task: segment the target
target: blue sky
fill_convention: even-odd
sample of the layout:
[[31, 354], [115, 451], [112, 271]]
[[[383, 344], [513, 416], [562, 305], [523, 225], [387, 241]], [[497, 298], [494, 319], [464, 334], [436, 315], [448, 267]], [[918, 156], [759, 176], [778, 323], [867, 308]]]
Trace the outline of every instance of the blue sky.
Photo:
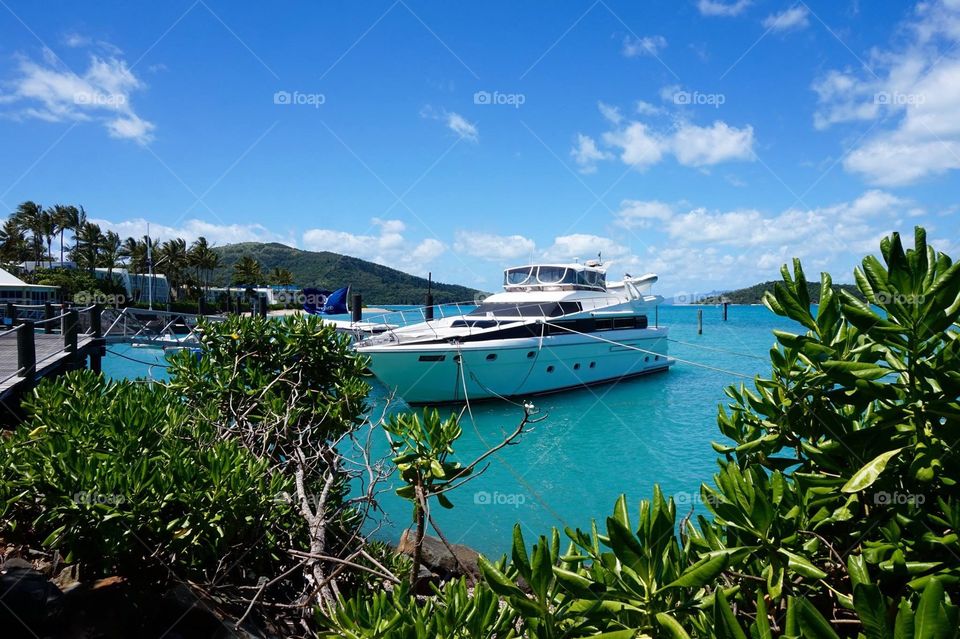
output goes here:
[[533, 260], [591, 259], [601, 250], [612, 274], [658, 272], [663, 293], [710, 291], [772, 279], [783, 262], [800, 255], [809, 274], [825, 269], [847, 282], [853, 265], [888, 232], [924, 224], [939, 249], [958, 254], [960, 144], [960, 0], [905, 2], [726, 0], [441, 3], [413, 1], [256, 3], [192, 0], [157, 3], [0, 2], [0, 212], [24, 201], [83, 204], [92, 219], [125, 235], [143, 235], [149, 222], [154, 235], [204, 236], [216, 243], [274, 240], [309, 249], [343, 252], [436, 279], [495, 289], [503, 266]]

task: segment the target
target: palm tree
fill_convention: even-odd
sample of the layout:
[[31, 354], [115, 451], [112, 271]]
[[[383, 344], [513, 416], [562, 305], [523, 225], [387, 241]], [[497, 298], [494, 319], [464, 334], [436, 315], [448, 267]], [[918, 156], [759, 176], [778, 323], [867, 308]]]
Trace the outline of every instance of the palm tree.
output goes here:
[[41, 256], [44, 239], [44, 234], [47, 229], [44, 211], [42, 206], [31, 201], [26, 201], [19, 205], [11, 218], [20, 230], [31, 235], [31, 240], [34, 256], [34, 261], [38, 264], [41, 260]]
[[118, 234], [113, 231], [108, 231], [103, 237], [100, 246], [99, 264], [107, 268], [107, 280], [112, 282], [113, 269], [119, 265], [122, 254], [123, 244]]
[[179, 293], [179, 289], [188, 279], [186, 272], [188, 267], [187, 247], [184, 239], [178, 238], [164, 241], [157, 252], [161, 255], [153, 262], [159, 266], [163, 265], [159, 270], [166, 276], [171, 290]]
[[71, 229], [75, 233], [79, 226], [80, 212], [76, 206], [55, 204], [52, 209], [53, 223], [57, 232], [60, 237], [60, 263], [63, 264], [64, 258], [64, 232]]
[[201, 285], [206, 293], [209, 286], [212, 273], [220, 264], [220, 255], [211, 248], [206, 238], [201, 236], [192, 244], [188, 252], [188, 259], [189, 263], [194, 269], [197, 282]]
[[271, 272], [269, 276], [270, 283], [279, 286], [288, 286], [294, 284], [294, 277], [292, 273], [289, 269], [281, 267], [275, 267]]
[[71, 255], [72, 259], [77, 263], [77, 267], [89, 270], [92, 275], [98, 263], [98, 257], [104, 242], [104, 237], [100, 227], [96, 224], [84, 221], [77, 231], [75, 236], [76, 244]]
[[243, 256], [233, 267], [232, 283], [236, 285], [247, 285], [254, 286], [262, 283], [264, 279], [262, 268], [259, 262], [250, 256]]
[[0, 261], [10, 264], [17, 264], [24, 261], [29, 258], [30, 252], [30, 247], [24, 233], [13, 218], [8, 218], [0, 229]]

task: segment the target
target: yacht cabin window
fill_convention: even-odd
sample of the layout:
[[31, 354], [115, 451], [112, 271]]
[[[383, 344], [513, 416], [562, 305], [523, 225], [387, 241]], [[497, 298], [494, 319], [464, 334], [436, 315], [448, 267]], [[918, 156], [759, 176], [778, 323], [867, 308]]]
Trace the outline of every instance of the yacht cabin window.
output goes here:
[[541, 265], [537, 266], [519, 267], [506, 270], [504, 276], [504, 286], [569, 286], [573, 288], [601, 289], [605, 288], [605, 276], [603, 272], [591, 269], [577, 269], [560, 266]]
[[528, 283], [531, 278], [531, 274], [535, 269], [535, 267], [524, 267], [522, 268], [518, 268], [510, 269], [505, 272], [505, 285], [520, 285]]
[[544, 284], [554, 284], [563, 283], [568, 272], [568, 269], [562, 267], [544, 266], [539, 266], [537, 276], [539, 283]]

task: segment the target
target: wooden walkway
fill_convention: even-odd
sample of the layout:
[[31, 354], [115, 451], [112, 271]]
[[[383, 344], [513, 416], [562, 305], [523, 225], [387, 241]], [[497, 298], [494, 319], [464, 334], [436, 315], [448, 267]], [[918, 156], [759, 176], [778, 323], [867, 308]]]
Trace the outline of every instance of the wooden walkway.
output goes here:
[[[41, 378], [53, 371], [75, 363], [77, 353], [65, 351], [63, 337], [58, 334], [34, 334], [36, 362], [35, 378]], [[26, 380], [28, 376], [21, 371], [18, 359], [17, 342], [13, 335], [4, 334], [0, 339], [0, 388], [0, 402], [9, 391]], [[94, 338], [88, 334], [78, 335], [77, 349], [82, 353]]]
[[[54, 309], [49, 305], [40, 313], [36, 307], [17, 307], [8, 303], [5, 316], [4, 330], [0, 330], [0, 423], [18, 422], [22, 417], [20, 398], [32, 389], [40, 379], [58, 375], [68, 371], [88, 367], [99, 373], [103, 348], [101, 308], [97, 306], [81, 309], [63, 308], [61, 314], [54, 316]], [[82, 325], [86, 325], [86, 331], [81, 333]]]

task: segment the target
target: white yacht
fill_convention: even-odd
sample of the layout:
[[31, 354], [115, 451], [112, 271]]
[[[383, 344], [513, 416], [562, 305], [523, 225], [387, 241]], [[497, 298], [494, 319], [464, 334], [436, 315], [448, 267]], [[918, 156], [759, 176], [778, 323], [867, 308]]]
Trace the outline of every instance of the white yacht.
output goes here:
[[504, 291], [485, 298], [477, 307], [456, 314], [391, 329], [358, 341], [355, 350], [369, 357], [371, 372], [410, 404], [432, 404], [498, 397], [530, 396], [592, 385], [665, 370], [673, 363], [667, 356], [667, 328], [657, 326], [657, 307], [663, 297], [649, 293], [658, 276], [625, 277], [621, 282], [606, 282], [606, 270], [597, 260], [581, 264], [540, 264], [509, 268], [504, 272]]

